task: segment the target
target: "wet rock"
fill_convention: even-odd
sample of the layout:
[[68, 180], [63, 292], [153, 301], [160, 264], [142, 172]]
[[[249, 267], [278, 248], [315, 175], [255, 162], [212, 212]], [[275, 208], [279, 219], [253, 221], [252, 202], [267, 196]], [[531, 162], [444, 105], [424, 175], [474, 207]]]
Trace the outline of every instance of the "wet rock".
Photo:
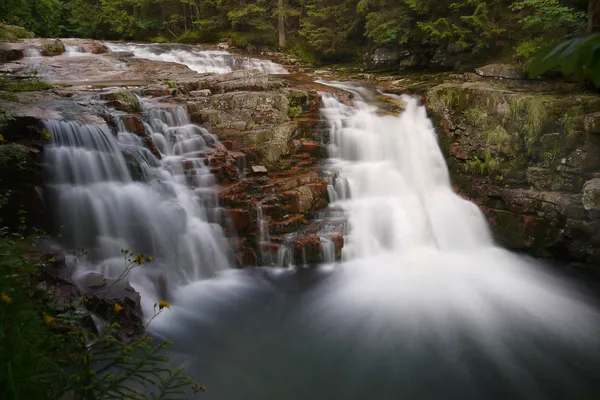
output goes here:
[[337, 233], [332, 234], [330, 238], [332, 241], [334, 245], [335, 251], [335, 257], [336, 261], [341, 261], [342, 257], [342, 250], [344, 246], [344, 236], [340, 233], [335, 232]]
[[221, 74], [210, 76], [198, 81], [198, 90], [209, 89], [211, 93], [218, 94], [226, 93], [236, 91], [265, 91], [270, 89], [271, 85], [267, 75], [263, 74], [256, 70], [240, 70], [225, 74]]
[[[92, 273], [85, 276], [82, 283], [82, 291], [87, 301], [83, 303], [89, 310], [105, 318], [110, 315], [112, 320], [118, 321], [122, 328], [119, 333], [124, 340], [129, 340], [143, 331], [143, 327], [142, 312], [140, 303], [141, 299], [140, 295], [132, 288], [126, 280], [119, 280], [109, 279], [97, 273]], [[116, 304], [121, 308], [117, 311]]]
[[303, 224], [304, 226], [308, 222], [302, 214], [292, 214], [283, 217], [285, 218], [278, 220], [272, 220], [269, 225], [269, 228], [272, 233], [289, 233], [299, 229]]
[[595, 178], [585, 182], [583, 189], [583, 194], [582, 203], [585, 210], [600, 210], [600, 178]]
[[524, 75], [520, 67], [515, 65], [509, 64], [491, 64], [475, 69], [475, 71], [479, 76], [486, 77], [498, 78], [511, 79], [523, 79]]
[[294, 261], [295, 265], [300, 265], [315, 264], [321, 262], [323, 257], [322, 255], [321, 240], [319, 236], [315, 234], [306, 234], [297, 238], [294, 243]]
[[293, 152], [304, 152], [308, 153], [317, 157], [326, 157], [327, 152], [324, 146], [320, 143], [312, 139], [306, 138], [301, 138], [293, 141]]
[[128, 114], [130, 115], [125, 115], [119, 116], [124, 128], [125, 128], [126, 132], [134, 133], [139, 136], [145, 137], [144, 124], [140, 117], [136, 115]]
[[116, 89], [106, 92], [102, 93], [98, 95], [99, 99], [106, 101], [106, 106], [112, 107], [118, 110], [126, 112], [135, 113], [140, 111], [140, 106], [138, 98], [134, 94], [127, 90], [121, 89]]
[[249, 228], [251, 223], [251, 219], [249, 210], [245, 209], [237, 208], [229, 209], [228, 212], [229, 216], [230, 216], [233, 227], [237, 232], [244, 232]]
[[311, 207], [314, 199], [312, 190], [307, 186], [301, 186], [291, 191], [287, 191], [283, 193], [287, 211], [294, 213], [302, 213], [308, 211]]

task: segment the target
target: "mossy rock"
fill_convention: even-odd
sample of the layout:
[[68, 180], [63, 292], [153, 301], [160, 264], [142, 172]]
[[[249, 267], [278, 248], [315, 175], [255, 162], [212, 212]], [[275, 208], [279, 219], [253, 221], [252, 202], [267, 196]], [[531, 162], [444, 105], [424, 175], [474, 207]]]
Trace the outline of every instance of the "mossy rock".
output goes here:
[[99, 99], [107, 101], [107, 106], [112, 107], [118, 110], [130, 113], [135, 113], [140, 112], [141, 109], [138, 98], [134, 94], [127, 90], [119, 89], [108, 92], [100, 94]]
[[5, 41], [17, 41], [21, 39], [30, 38], [36, 37], [32, 32], [28, 31], [24, 28], [19, 26], [0, 24], [0, 40]]
[[61, 40], [57, 39], [56, 40], [49, 42], [45, 42], [43, 45], [42, 55], [45, 56], [55, 56], [62, 55], [65, 51], [65, 46], [64, 44]]

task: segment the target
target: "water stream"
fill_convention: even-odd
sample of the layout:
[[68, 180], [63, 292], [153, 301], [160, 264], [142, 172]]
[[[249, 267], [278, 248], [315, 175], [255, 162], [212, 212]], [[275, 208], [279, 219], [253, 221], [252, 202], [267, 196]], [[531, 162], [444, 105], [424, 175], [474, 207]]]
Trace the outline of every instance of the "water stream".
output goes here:
[[[348, 84], [335, 84], [356, 94], [353, 105], [344, 105], [333, 96], [324, 93], [321, 115], [328, 129], [330, 158], [324, 168], [330, 172], [330, 213], [346, 218], [348, 232], [341, 265], [327, 264], [317, 269], [232, 269], [215, 213], [219, 212], [214, 182], [201, 157], [217, 140], [203, 128], [190, 124], [184, 108], [144, 103], [145, 131], [151, 134], [162, 157], [142, 147], [141, 138], [128, 130], [119, 113], [114, 113], [119, 132], [115, 139], [107, 126], [85, 125], [74, 122], [49, 121], [46, 126], [53, 138], [47, 150], [48, 184], [58, 220], [67, 227], [64, 240], [72, 247], [92, 248], [83, 270], [99, 269], [110, 275], [121, 269], [120, 249], [128, 247], [155, 257], [151, 268], [131, 277], [134, 285], [149, 302], [162, 295], [156, 282], [167, 280], [173, 307], [153, 321], [152, 333], [173, 339], [175, 360], [186, 366], [192, 377], [208, 387], [203, 398], [224, 400], [245, 399], [563, 399], [599, 396], [600, 317], [595, 302], [573, 284], [553, 274], [544, 266], [495, 246], [480, 209], [452, 193], [449, 176], [432, 124], [423, 108], [413, 99], [405, 96], [406, 109], [400, 116], [383, 116], [363, 100], [364, 90]], [[173, 51], [161, 53], [149, 45], [118, 45], [143, 57], [180, 62], [198, 70], [222, 72], [231, 66], [217, 55]], [[268, 230], [261, 229], [261, 241], [267, 238]], [[142, 169], [132, 171], [131, 160]], [[194, 181], [194, 191], [188, 188], [189, 179]]]

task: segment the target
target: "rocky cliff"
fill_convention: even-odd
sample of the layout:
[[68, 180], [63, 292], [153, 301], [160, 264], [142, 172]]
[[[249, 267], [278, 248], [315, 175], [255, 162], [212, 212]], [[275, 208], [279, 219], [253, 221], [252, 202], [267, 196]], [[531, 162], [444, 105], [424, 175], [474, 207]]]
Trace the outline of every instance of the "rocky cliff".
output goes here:
[[447, 160], [457, 192], [478, 204], [487, 216], [498, 242], [512, 249], [524, 250], [537, 256], [550, 257], [585, 266], [600, 266], [600, 99], [599, 95], [577, 93], [571, 85], [556, 85], [480, 78], [471, 75], [436, 86], [426, 93], [425, 99], [431, 115], [438, 123], [439, 141]]

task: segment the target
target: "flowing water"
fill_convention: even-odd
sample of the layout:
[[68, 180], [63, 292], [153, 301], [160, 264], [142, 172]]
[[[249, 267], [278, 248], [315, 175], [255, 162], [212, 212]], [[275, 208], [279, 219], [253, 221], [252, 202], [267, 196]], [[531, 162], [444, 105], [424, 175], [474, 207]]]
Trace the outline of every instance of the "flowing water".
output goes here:
[[241, 69], [256, 69], [264, 73], [275, 74], [287, 74], [287, 71], [280, 65], [272, 62], [272, 61], [234, 55], [227, 51], [221, 50], [202, 50], [195, 46], [150, 44], [117, 43], [107, 42], [106, 45], [112, 52], [124, 51], [133, 53], [135, 57], [159, 61], [172, 62], [185, 65], [196, 72], [203, 73], [225, 73]]
[[[114, 113], [119, 132], [115, 139], [108, 127], [60, 121], [46, 122], [53, 139], [47, 150], [48, 191], [59, 222], [65, 226], [63, 241], [71, 248], [84, 247], [92, 250], [80, 268], [117, 275], [122, 268], [121, 249], [128, 247], [154, 256], [153, 264], [131, 277], [147, 303], [165, 294], [160, 282], [167, 282], [173, 308], [162, 313], [151, 325], [152, 333], [173, 339], [175, 359], [186, 365], [191, 376], [209, 389], [200, 395], [209, 399], [528, 399], [562, 399], [599, 397], [600, 317], [593, 299], [542, 265], [494, 246], [486, 221], [477, 207], [452, 193], [448, 172], [430, 120], [414, 99], [403, 97], [407, 109], [399, 116], [383, 116], [361, 98], [365, 90], [352, 85], [336, 85], [355, 93], [354, 105], [345, 105], [329, 94], [323, 94], [322, 118], [328, 131], [330, 158], [324, 167], [330, 174], [330, 215], [347, 220], [343, 263], [322, 265], [319, 269], [231, 269], [221, 229], [214, 222], [220, 219], [214, 181], [201, 159], [217, 140], [204, 129], [190, 124], [184, 108], [144, 103], [145, 132], [151, 134], [161, 154], [160, 159], [142, 146], [142, 138], [128, 131], [120, 113]], [[165, 57], [197, 68], [222, 72], [232, 66], [214, 54], [178, 54], [176, 48], [162, 54], [152, 45], [111, 45], [113, 50], [137, 51], [137, 57]], [[269, 230], [256, 232], [264, 241]]]
[[[116, 139], [108, 126], [87, 125], [76, 122], [48, 121], [45, 126], [53, 138], [46, 150], [47, 180], [51, 204], [57, 211], [55, 218], [64, 228], [61, 239], [69, 248], [84, 248], [90, 251], [79, 271], [95, 270], [112, 277], [119, 276], [125, 264], [120, 250], [129, 248], [154, 257], [154, 262], [142, 271], [134, 270], [131, 277], [133, 285], [143, 293], [150, 304], [159, 296], [164, 296], [165, 281], [172, 287], [212, 276], [218, 271], [228, 268], [230, 264], [220, 225], [209, 222], [216, 219], [213, 214], [218, 213], [215, 181], [199, 156], [217, 141], [206, 129], [191, 124], [183, 107], [158, 106], [148, 103], [145, 107], [146, 122], [145, 129], [153, 138], [161, 154], [160, 160], [143, 145], [143, 138], [127, 131], [119, 113], [114, 114], [119, 131]], [[197, 189], [190, 191], [187, 185], [192, 185]], [[156, 287], [164, 287], [159, 294]]]
[[346, 215], [348, 226], [343, 264], [312, 270], [275, 270], [229, 271], [212, 280], [193, 283], [179, 289], [174, 295], [174, 308], [157, 321], [154, 332], [172, 338], [192, 376], [207, 386], [206, 399], [567, 399], [598, 395], [599, 316], [593, 301], [534, 261], [523, 258], [495, 246], [480, 209], [452, 193], [448, 174], [430, 119], [414, 99], [405, 97], [406, 109], [400, 116], [380, 116], [356, 94], [355, 104], [348, 107], [326, 93], [321, 113], [329, 129], [331, 158], [325, 167], [332, 172], [332, 211]]

